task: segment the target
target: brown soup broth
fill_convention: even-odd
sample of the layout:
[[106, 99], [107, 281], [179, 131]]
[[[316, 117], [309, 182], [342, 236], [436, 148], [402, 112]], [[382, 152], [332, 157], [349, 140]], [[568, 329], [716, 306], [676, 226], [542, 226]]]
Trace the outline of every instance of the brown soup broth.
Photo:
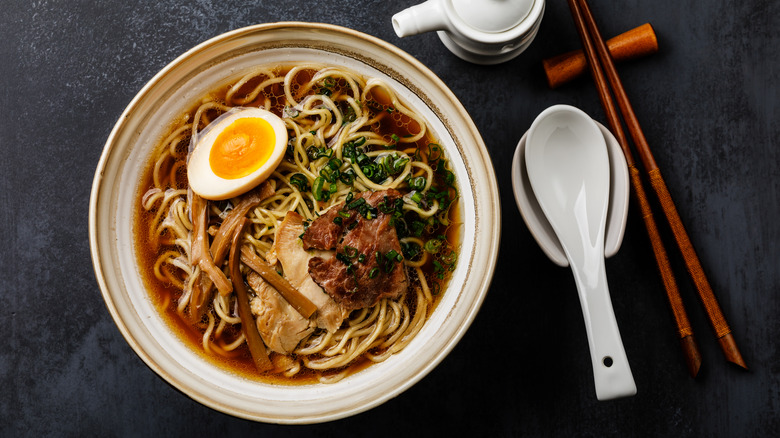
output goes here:
[[[239, 347], [231, 358], [209, 354], [203, 349], [202, 341], [206, 324], [194, 325], [177, 313], [177, 304], [182, 292], [177, 286], [159, 280], [154, 274], [154, 265], [158, 256], [166, 251], [179, 251], [163, 234], [156, 245], [149, 237], [149, 230], [158, 226], [155, 222], [156, 210], [148, 211], [141, 207], [141, 200], [145, 192], [153, 186], [154, 157], [150, 157], [139, 186], [134, 221], [134, 230], [136, 254], [141, 273], [152, 301], [171, 329], [188, 345], [208, 361], [226, 370], [250, 379], [279, 384], [301, 384], [316, 383], [320, 372], [302, 368], [301, 372], [291, 378], [280, 375], [258, 375], [246, 345]], [[422, 267], [427, 282], [435, 294], [433, 303], [428, 308], [428, 317], [435, 307], [449, 280], [451, 268], [455, 266], [457, 253], [460, 246], [461, 215], [456, 185], [450, 180], [448, 190], [452, 202], [448, 214], [450, 225], [426, 226], [421, 237], [424, 241], [431, 238], [446, 238], [441, 250]], [[370, 118], [379, 113], [384, 113], [382, 118], [370, 128], [388, 140], [395, 136], [401, 138], [419, 133], [420, 126], [407, 116], [393, 111], [388, 98], [380, 92], [372, 91], [369, 101], [363, 103], [371, 112]], [[242, 105], [248, 107], [259, 106], [268, 98], [271, 103], [270, 111], [282, 117], [286, 103], [282, 84], [276, 84], [269, 87], [254, 100]], [[417, 155], [425, 160], [436, 157], [437, 140], [428, 133], [415, 143], [399, 144], [398, 150], [417, 149]], [[179, 160], [169, 159], [162, 166], [167, 172], [175, 168], [173, 181], [168, 181], [168, 186], [180, 189], [187, 187], [186, 165], [183, 158]], [[264, 78], [257, 77], [245, 83], [235, 95], [251, 92]], [[350, 372], [358, 371], [370, 365], [371, 361], [361, 357], [349, 364]], [[447, 172], [435, 172], [434, 186], [447, 187]], [[219, 102], [223, 102], [230, 85], [226, 85], [209, 95]], [[313, 72], [305, 71], [296, 75], [297, 89], [312, 77]], [[336, 79], [331, 87], [334, 94], [348, 87], [344, 79]], [[416, 311], [415, 293], [406, 293], [406, 303], [412, 313]], [[410, 292], [419, 286], [419, 280], [413, 270], [409, 268]], [[176, 146], [182, 157], [186, 156], [189, 139], [185, 139]], [[226, 329], [227, 339], [233, 339], [238, 336], [239, 327]], [[205, 115], [206, 120], [213, 120], [221, 114], [216, 111], [208, 111]], [[188, 112], [188, 120], [193, 120], [197, 105]], [[291, 67], [282, 67], [277, 70], [277, 74], [285, 74]], [[446, 160], [442, 159], [438, 163], [443, 166]], [[172, 126], [171, 133], [179, 126]], [[162, 269], [176, 269], [167, 266]]]

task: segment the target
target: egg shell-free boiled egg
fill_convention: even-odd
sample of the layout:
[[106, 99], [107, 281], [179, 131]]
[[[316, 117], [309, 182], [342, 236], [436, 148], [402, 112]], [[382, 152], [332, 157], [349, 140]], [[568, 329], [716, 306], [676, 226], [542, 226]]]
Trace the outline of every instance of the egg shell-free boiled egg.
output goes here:
[[286, 149], [288, 138], [286, 127], [281, 119], [271, 112], [257, 108], [242, 108], [225, 114], [214, 120], [198, 139], [190, 156], [187, 166], [188, 183], [191, 189], [203, 198], [211, 200], [222, 200], [237, 196], [250, 190], [269, 177], [283, 159]]

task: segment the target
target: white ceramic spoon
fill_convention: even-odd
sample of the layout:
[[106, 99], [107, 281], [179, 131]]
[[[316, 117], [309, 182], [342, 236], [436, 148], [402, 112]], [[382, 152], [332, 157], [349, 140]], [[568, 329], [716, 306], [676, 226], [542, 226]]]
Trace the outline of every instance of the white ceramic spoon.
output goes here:
[[563, 247], [576, 281], [589, 343], [597, 398], [603, 400], [635, 395], [636, 387], [621, 339], [611, 303], [604, 265], [604, 241], [610, 182], [609, 162], [604, 138], [591, 118], [579, 109], [564, 105], [556, 105], [542, 112], [533, 123], [528, 133], [525, 157], [529, 179], [537, 200]]
[[[552, 262], [562, 267], [568, 267], [568, 260], [559, 241], [552, 227], [547, 220], [533, 193], [527, 173], [525, 159], [527, 132], [520, 139], [514, 153], [511, 171], [512, 186], [518, 208], [524, 221], [532, 235], [542, 250]], [[608, 258], [616, 254], [620, 248], [626, 225], [630, 187], [628, 171], [623, 152], [617, 140], [606, 127], [594, 121], [598, 126], [607, 145], [610, 164], [610, 194], [605, 236], [605, 256]]]

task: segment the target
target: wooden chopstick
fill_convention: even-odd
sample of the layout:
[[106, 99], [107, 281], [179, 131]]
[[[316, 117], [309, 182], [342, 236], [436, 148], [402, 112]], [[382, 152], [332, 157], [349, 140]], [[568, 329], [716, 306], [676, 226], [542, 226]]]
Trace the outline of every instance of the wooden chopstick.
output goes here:
[[606, 114], [611, 129], [623, 150], [629, 171], [632, 191], [635, 200], [639, 205], [642, 216], [676, 325], [687, 368], [691, 376], [695, 377], [700, 369], [701, 358], [691, 325], [680, 294], [666, 251], [664, 247], [638, 170], [606, 82], [604, 76], [602, 68], [597, 59], [593, 42], [582, 20], [578, 19], [579, 9], [574, 0], [569, 0], [569, 4], [575, 19], [575, 23], [583, 43], [584, 49], [592, 75], [597, 86], [599, 97]]
[[[589, 64], [603, 66], [606, 76], [618, 102], [619, 107], [649, 178], [652, 187], [659, 201], [698, 293], [723, 352], [727, 360], [744, 368], [747, 367], [738, 349], [729, 327], [704, 273], [703, 269], [677, 211], [628, 98], [590, 10], [586, 0], [567, 0], [584, 43], [589, 42], [592, 48], [588, 56]], [[601, 69], [592, 67], [597, 84], [600, 90], [604, 88], [607, 95], [604, 73]], [[627, 161], [631, 150], [624, 146]], [[615, 120], [615, 125], [620, 126], [619, 120]]]

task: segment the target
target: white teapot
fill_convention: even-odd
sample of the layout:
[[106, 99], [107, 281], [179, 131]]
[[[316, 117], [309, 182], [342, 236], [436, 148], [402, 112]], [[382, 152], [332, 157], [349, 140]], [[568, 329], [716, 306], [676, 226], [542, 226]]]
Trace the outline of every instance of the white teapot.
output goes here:
[[435, 30], [444, 44], [449, 50], [464, 60], [479, 64], [495, 64], [507, 61], [517, 56], [528, 47], [536, 35], [542, 18], [545, 6], [545, 0], [430, 0], [399, 12], [392, 17], [392, 26], [399, 37], [404, 37]]

